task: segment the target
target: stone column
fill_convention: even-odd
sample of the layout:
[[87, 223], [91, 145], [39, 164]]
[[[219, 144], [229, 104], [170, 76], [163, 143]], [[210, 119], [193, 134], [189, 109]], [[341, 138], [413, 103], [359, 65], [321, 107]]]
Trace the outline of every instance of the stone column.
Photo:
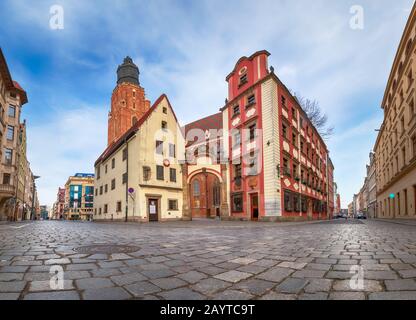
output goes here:
[[192, 214], [190, 208], [190, 200], [189, 196], [190, 188], [189, 184], [187, 183], [188, 173], [188, 166], [187, 164], [183, 164], [181, 165], [182, 171], [183, 191], [183, 206], [182, 210], [183, 214], [183, 220], [187, 221], [191, 221], [192, 219]]
[[221, 217], [226, 217], [224, 218], [230, 217], [230, 210], [228, 202], [227, 185], [227, 176], [228, 174], [227, 165], [223, 164], [221, 166], [221, 171], [223, 183], [222, 181], [221, 186]]

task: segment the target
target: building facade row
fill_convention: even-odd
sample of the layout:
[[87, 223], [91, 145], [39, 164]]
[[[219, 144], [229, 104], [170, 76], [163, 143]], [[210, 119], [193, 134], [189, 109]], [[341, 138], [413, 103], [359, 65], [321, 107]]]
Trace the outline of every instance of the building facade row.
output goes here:
[[35, 185], [35, 180], [28, 161], [26, 151], [27, 140], [26, 133], [26, 121], [21, 122], [21, 115], [23, 106], [28, 102], [26, 93], [18, 83], [12, 79], [4, 54], [0, 47], [0, 220], [13, 220], [11, 221], [30, 219], [39, 210]]
[[415, 103], [416, 83], [415, 79], [416, 65], [416, 3], [412, 10], [403, 34], [392, 68], [383, 99], [382, 106], [384, 113], [384, 118], [374, 147], [377, 197], [376, 216], [380, 218], [416, 218], [416, 110]]
[[139, 82], [139, 70], [130, 58], [126, 58], [117, 71], [117, 85], [113, 92], [108, 128], [108, 147], [95, 162], [95, 179], [94, 220], [160, 221], [197, 218], [219, 218], [229, 220], [253, 220], [269, 221], [286, 220], [328, 219], [334, 214], [335, 204], [333, 173], [334, 169], [326, 144], [303, 110], [298, 101], [283, 84], [268, 64], [269, 52], [259, 51], [249, 57], [242, 57], [226, 79], [228, 83], [228, 96], [225, 104], [218, 113], [187, 125], [181, 129], [167, 96], [162, 95], [151, 107]]

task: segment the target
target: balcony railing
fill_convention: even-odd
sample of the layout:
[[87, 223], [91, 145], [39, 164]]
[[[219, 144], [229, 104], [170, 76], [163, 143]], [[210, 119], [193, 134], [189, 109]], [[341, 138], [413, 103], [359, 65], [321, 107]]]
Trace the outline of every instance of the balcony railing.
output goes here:
[[16, 190], [14, 189], [16, 189], [13, 185], [7, 184], [0, 184], [0, 193], [6, 193], [12, 195], [14, 194]]

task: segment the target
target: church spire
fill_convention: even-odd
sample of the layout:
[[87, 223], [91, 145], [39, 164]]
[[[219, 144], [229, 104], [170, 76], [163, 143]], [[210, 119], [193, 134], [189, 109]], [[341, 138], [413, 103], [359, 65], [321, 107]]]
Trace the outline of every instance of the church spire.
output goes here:
[[117, 84], [126, 83], [131, 83], [139, 86], [140, 85], [139, 78], [139, 73], [140, 75], [139, 69], [137, 66], [129, 56], [127, 56], [124, 60], [123, 64], [120, 65], [117, 70]]

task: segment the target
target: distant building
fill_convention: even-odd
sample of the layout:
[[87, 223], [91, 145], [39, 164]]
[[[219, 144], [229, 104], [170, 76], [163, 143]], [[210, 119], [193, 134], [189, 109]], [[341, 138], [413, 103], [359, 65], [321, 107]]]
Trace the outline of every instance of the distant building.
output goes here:
[[370, 153], [370, 163], [367, 167], [367, 191], [368, 195], [367, 204], [367, 214], [369, 218], [376, 218], [377, 206], [377, 194], [376, 181], [377, 183], [376, 176], [376, 166], [375, 155], [374, 153]]
[[65, 188], [59, 188], [58, 191], [57, 195], [57, 199], [53, 207], [53, 219], [59, 220], [64, 218], [65, 206]]
[[78, 173], [70, 177], [65, 185], [65, 208], [64, 213], [65, 219], [72, 220], [84, 220], [88, 221], [92, 219], [93, 214], [94, 192], [94, 174]]

